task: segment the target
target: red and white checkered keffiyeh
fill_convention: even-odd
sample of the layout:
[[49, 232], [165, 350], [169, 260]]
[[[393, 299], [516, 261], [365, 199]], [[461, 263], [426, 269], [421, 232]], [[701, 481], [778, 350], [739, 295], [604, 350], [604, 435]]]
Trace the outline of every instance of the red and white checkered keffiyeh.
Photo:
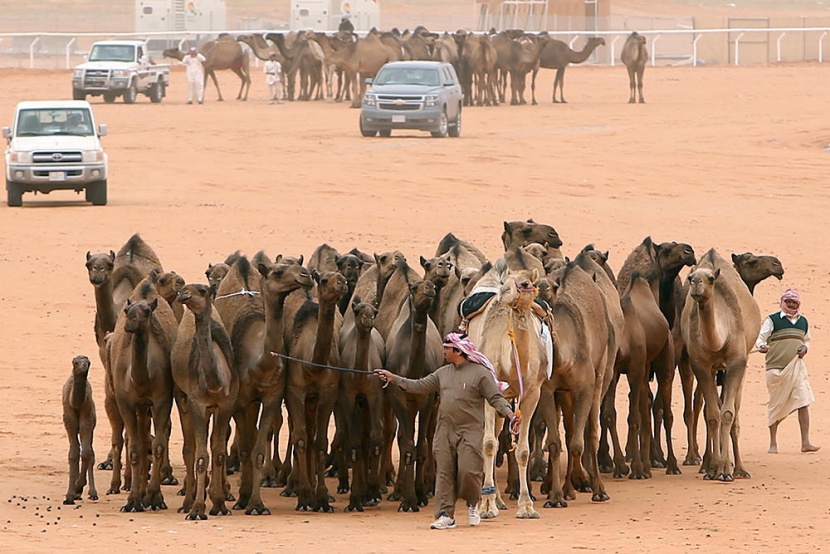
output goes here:
[[503, 381], [499, 381], [496, 375], [494, 367], [487, 357], [477, 349], [475, 345], [466, 334], [454, 333], [450, 333], [444, 338], [443, 345], [445, 346], [458, 348], [466, 357], [470, 361], [481, 365], [487, 368], [491, 373], [500, 391], [505, 391], [510, 385]]

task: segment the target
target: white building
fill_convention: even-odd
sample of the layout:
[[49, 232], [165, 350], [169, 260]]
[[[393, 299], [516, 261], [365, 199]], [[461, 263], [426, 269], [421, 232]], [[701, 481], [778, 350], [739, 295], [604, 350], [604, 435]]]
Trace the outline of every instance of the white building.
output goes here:
[[355, 31], [367, 31], [374, 27], [380, 29], [380, 9], [379, 0], [292, 0], [290, 22], [290, 28], [294, 30], [311, 28], [322, 31], [332, 31], [337, 29], [343, 17], [348, 16], [354, 27]]
[[177, 32], [210, 31], [226, 29], [226, 8], [224, 0], [135, 0], [135, 32], [161, 32], [166, 31]]

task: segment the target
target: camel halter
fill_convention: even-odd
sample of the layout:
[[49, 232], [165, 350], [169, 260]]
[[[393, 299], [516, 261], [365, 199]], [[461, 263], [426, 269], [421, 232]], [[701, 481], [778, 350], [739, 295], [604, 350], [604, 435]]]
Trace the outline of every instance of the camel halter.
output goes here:
[[[283, 354], [271, 351], [270, 354], [276, 357], [288, 360], [298, 362], [303, 364], [325, 369], [330, 369], [345, 372], [369, 375], [375, 375], [374, 371], [361, 370], [350, 368], [326, 365], [327, 364], [321, 364], [293, 357]], [[389, 383], [387, 380], [384, 384], [382, 388], [386, 388]]]
[[223, 299], [236, 296], [243, 295], [247, 295], [249, 298], [262, 293], [258, 291], [249, 291], [243, 287], [240, 291], [216, 297], [215, 300]]

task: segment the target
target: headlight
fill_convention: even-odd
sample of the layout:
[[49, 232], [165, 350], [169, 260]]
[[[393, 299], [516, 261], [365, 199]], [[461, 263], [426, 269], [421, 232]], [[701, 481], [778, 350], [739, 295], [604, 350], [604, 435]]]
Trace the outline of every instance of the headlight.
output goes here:
[[73, 79], [83, 79], [84, 75], [84, 70], [82, 69], [76, 69], [74, 70], [73, 71]]
[[18, 163], [32, 163], [32, 153], [24, 151], [15, 151], [10, 153], [10, 161]]
[[437, 105], [438, 97], [437, 95], [428, 95], [426, 96], [425, 97], [425, 107], [434, 107]]
[[91, 162], [102, 161], [104, 158], [104, 154], [103, 150], [91, 150], [83, 152], [82, 158], [83, 162], [87, 163]]
[[376, 106], [377, 101], [376, 94], [372, 94], [366, 93], [368, 94], [364, 94], [363, 103], [364, 105], [373, 107]]
[[113, 77], [116, 78], [125, 78], [129, 77], [130, 73], [128, 70], [117, 70], [113, 71]]

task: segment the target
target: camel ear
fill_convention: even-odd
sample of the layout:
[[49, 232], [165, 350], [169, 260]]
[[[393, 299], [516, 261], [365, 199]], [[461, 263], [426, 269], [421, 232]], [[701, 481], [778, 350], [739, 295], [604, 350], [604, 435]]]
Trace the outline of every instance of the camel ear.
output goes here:
[[303, 264], [304, 260], [304, 256], [302, 255], [300, 255], [298, 259], [298, 263], [301, 267]]
[[151, 311], [155, 311], [158, 305], [158, 297], [155, 297], [152, 302], [150, 302], [149, 306], [151, 310]]
[[742, 256], [739, 256], [733, 253], [732, 255], [731, 253], [731, 259], [733, 262], [734, 263], [739, 263], [739, 262], [742, 258]]
[[566, 263], [567, 264], [571, 263], [571, 259], [567, 256], [566, 255], [564, 259]]
[[86, 256], [86, 261], [89, 261], [91, 257], [91, 252], [89, 251], [87, 251]]
[[131, 299], [129, 298], [127, 298], [123, 311], [126, 312], [132, 303], [133, 303]]
[[110, 250], [109, 254], [112, 261], [114, 262], [116, 255], [114, 251]]
[[717, 279], [719, 276], [721, 272], [720, 268], [717, 268], [714, 272], [714, 279]]
[[532, 271], [532, 277], [531, 281], [535, 283], [539, 278], [539, 273], [537, 268], [534, 268]]
[[311, 273], [312, 277], [317, 284], [319, 284], [321, 279], [320, 280], [320, 275], [316, 269], [313, 269]]
[[353, 305], [355, 306], [361, 303], [361, 297], [360, 299], [359, 295], [354, 295], [352, 301]]
[[427, 271], [429, 271], [429, 261], [426, 259], [421, 255], [420, 258], [420, 265]]
[[265, 263], [261, 261], [257, 264], [257, 268], [259, 272], [263, 277], [267, 277], [268, 275], [269, 270], [269, 266]]

